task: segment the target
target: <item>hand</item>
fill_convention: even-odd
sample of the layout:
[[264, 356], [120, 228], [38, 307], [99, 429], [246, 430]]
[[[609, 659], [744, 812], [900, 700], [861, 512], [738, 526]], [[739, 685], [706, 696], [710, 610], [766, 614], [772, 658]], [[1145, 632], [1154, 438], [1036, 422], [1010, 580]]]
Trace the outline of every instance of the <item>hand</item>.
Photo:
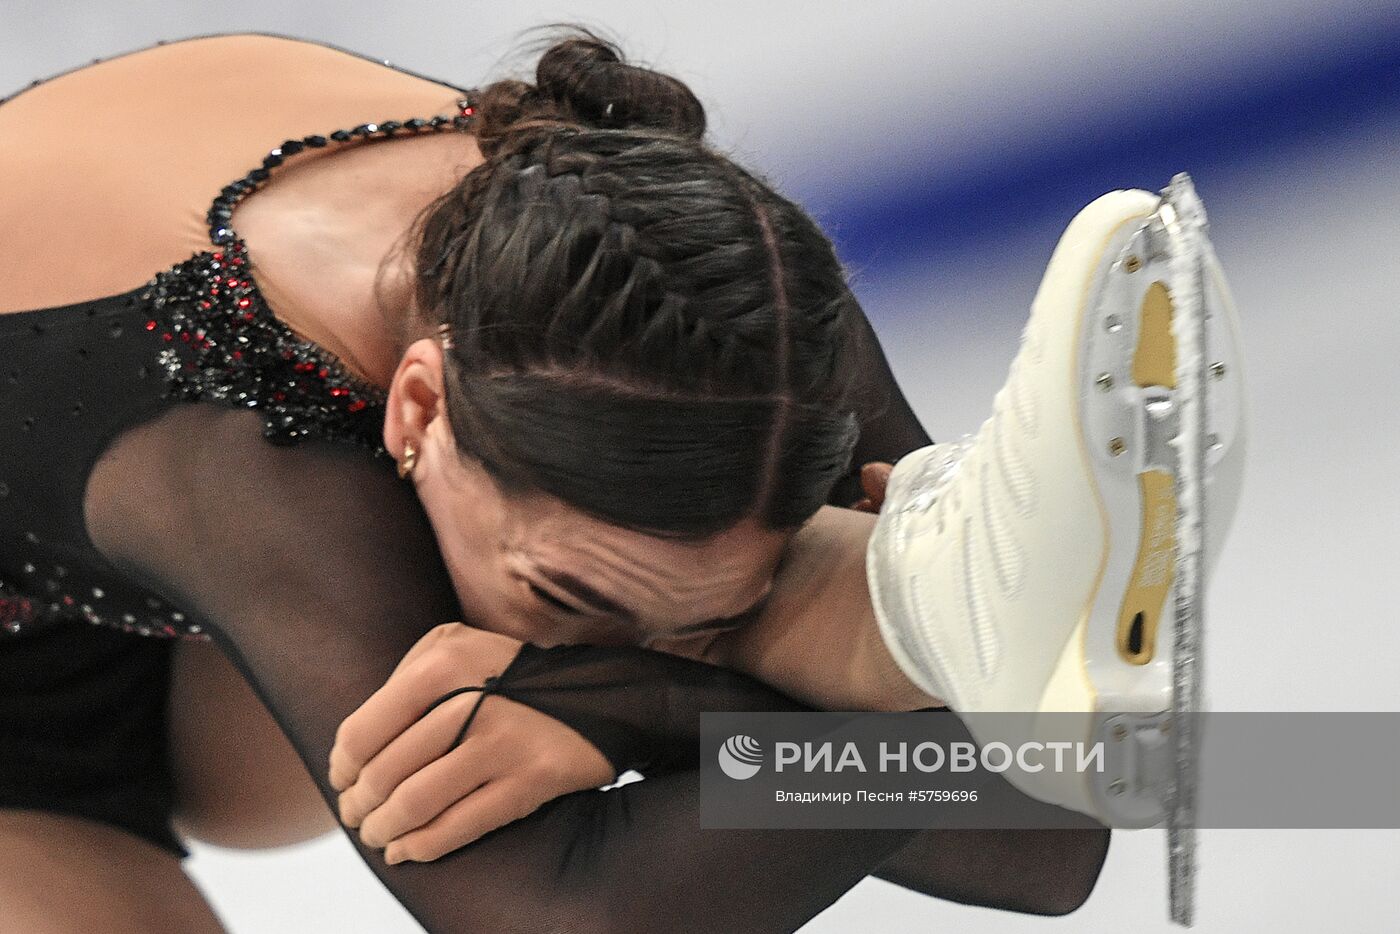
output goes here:
[[[450, 623], [435, 627], [417, 642], [378, 691], [340, 725], [330, 757], [330, 782], [339, 792], [340, 819], [348, 827], [358, 827], [363, 844], [384, 849], [387, 863], [434, 860], [538, 808], [559, 795], [609, 784], [616, 776], [609, 761], [576, 731], [540, 711], [494, 693], [483, 699], [478, 691], [460, 694], [423, 713], [436, 699], [456, 688], [478, 684], [505, 671], [524, 643], [508, 636]], [[477, 701], [482, 703], [462, 743], [451, 746]]]
[[878, 513], [883, 503], [886, 487], [893, 468], [892, 464], [885, 462], [868, 462], [861, 467], [861, 484], [866, 496], [853, 505], [851, 509], [872, 513]]

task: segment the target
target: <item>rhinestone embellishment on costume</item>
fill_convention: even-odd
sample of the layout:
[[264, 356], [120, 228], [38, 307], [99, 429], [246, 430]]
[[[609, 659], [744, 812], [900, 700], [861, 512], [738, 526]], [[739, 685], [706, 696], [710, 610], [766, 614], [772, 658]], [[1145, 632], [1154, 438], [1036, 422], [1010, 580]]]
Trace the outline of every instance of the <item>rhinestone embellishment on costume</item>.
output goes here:
[[151, 317], [144, 326], [162, 341], [159, 359], [171, 391], [189, 400], [205, 400], [261, 410], [264, 415], [264, 435], [276, 443], [293, 443], [311, 436], [378, 447], [385, 397], [384, 392], [347, 374], [337, 360], [314, 344], [300, 339], [271, 313], [249, 276], [249, 263], [242, 241], [234, 240], [218, 251], [200, 253], [156, 277], [142, 297], [150, 302]]
[[17, 634], [27, 625], [33, 623], [38, 617], [33, 601], [15, 589], [0, 581], [0, 631], [11, 634]]
[[286, 141], [268, 153], [261, 165], [222, 189], [207, 213], [212, 250], [201, 252], [153, 278], [143, 296], [152, 311], [145, 327], [162, 341], [159, 358], [171, 392], [190, 400], [205, 400], [260, 410], [264, 415], [264, 435], [274, 443], [290, 444], [310, 437], [360, 444], [382, 454], [381, 433], [386, 393], [348, 373], [338, 359], [314, 343], [300, 339], [272, 313], [252, 278], [252, 262], [231, 224], [235, 204], [269, 179], [272, 170], [297, 153], [356, 140], [382, 139], [469, 128], [477, 111], [470, 98], [459, 99], [457, 115], [362, 124], [351, 129]]
[[[353, 376], [334, 355], [297, 335], [274, 315], [253, 279], [253, 261], [230, 223], [237, 201], [258, 189], [287, 158], [330, 145], [467, 129], [473, 125], [478, 110], [469, 97], [458, 100], [454, 115], [364, 124], [349, 130], [285, 141], [269, 152], [258, 167], [220, 191], [208, 211], [210, 248], [154, 276], [140, 292], [142, 317], [113, 322], [107, 332], [114, 339], [144, 339], [152, 344], [151, 362], [138, 367], [141, 380], [160, 366], [170, 398], [211, 401], [260, 411], [266, 437], [277, 443], [294, 443], [310, 437], [360, 444], [380, 454], [385, 392]], [[16, 537], [21, 548], [36, 550], [0, 576], [0, 638], [31, 639], [58, 625], [80, 622], [141, 636], [209, 641], [210, 637], [197, 615], [137, 586], [109, 576], [112, 569], [97, 563], [40, 553], [45, 544], [34, 530]], [[0, 500], [12, 496], [11, 484], [0, 481]], [[19, 372], [0, 375], [9, 385], [19, 382]], [[71, 410], [74, 417], [84, 412], [81, 403]], [[34, 427], [32, 418], [21, 425], [23, 431]]]

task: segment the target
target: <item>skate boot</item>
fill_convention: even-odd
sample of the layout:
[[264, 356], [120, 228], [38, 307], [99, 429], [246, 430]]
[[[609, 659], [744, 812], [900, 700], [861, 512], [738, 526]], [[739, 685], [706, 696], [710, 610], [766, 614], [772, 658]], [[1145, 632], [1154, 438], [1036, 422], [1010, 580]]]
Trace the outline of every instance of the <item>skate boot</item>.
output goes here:
[[1201, 710], [1201, 601], [1239, 497], [1246, 436], [1237, 314], [1208, 239], [1204, 209], [1184, 174], [1161, 193], [1117, 190], [1096, 200], [1073, 218], [1050, 259], [1006, 383], [975, 437], [911, 452], [895, 464], [866, 556], [877, 620], [888, 649], [912, 682], [958, 711], [980, 744], [1072, 739], [1105, 747], [1104, 771], [1008, 770], [1004, 776], [1025, 793], [1120, 827], [1168, 826], [1173, 920], [1190, 924], [1196, 752], [1194, 718], [1173, 716]]

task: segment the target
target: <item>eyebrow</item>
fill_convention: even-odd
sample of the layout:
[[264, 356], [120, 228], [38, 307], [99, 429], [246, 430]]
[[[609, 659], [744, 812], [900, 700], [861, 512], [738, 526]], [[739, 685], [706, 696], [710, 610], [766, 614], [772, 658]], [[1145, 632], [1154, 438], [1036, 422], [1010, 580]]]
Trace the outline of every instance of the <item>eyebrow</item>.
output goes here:
[[772, 595], [771, 589], [747, 609], [733, 616], [717, 618], [677, 628], [667, 633], [668, 636], [681, 637], [712, 630], [724, 630], [736, 628], [747, 623], [762, 612]]
[[568, 572], [540, 567], [538, 569], [542, 576], [581, 602], [601, 612], [614, 614], [628, 620], [635, 620], [635, 615], [632, 611], [606, 596]]

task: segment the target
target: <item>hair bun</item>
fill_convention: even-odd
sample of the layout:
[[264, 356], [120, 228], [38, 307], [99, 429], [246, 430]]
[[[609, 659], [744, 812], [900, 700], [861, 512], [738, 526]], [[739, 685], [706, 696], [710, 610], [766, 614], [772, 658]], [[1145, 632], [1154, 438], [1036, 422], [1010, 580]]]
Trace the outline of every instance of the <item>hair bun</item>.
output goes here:
[[580, 34], [558, 41], [543, 52], [536, 69], [536, 93], [579, 122], [601, 128], [645, 127], [663, 130], [696, 140], [703, 136], [706, 122], [703, 105], [683, 82], [669, 75], [625, 62], [617, 46], [589, 32], [580, 30]]

